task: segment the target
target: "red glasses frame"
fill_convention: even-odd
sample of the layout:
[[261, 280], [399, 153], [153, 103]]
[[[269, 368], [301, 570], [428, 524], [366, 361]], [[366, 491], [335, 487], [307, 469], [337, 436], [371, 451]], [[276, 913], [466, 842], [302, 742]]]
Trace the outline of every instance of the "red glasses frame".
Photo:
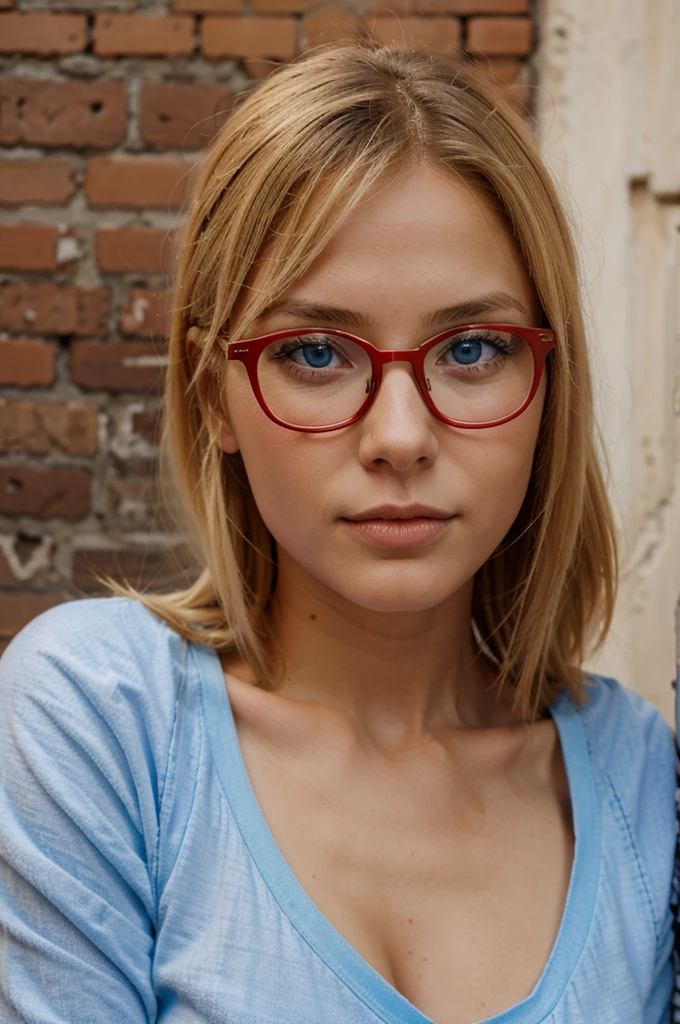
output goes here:
[[[375, 399], [381, 383], [385, 364], [393, 362], [407, 362], [411, 364], [418, 388], [429, 410], [440, 420], [452, 426], [468, 429], [480, 429], [499, 425], [517, 417], [529, 406], [538, 388], [548, 353], [556, 347], [556, 332], [551, 329], [492, 323], [463, 325], [440, 333], [413, 349], [386, 350], [378, 348], [363, 339], [341, 330], [317, 327], [293, 328], [242, 341], [228, 343], [226, 358], [242, 362], [246, 368], [253, 392], [262, 409], [271, 420], [286, 428], [303, 432], [325, 432], [342, 428], [355, 422], [365, 414]], [[261, 352], [273, 341], [315, 332], [351, 340], [362, 348], [371, 360], [372, 376], [365, 402], [351, 418], [329, 426], [296, 426], [280, 419], [269, 408], [260, 389], [257, 367]], [[467, 331], [488, 329], [514, 333], [523, 338], [531, 349], [534, 361], [534, 374], [530, 391], [521, 407], [511, 414], [500, 419], [478, 423], [462, 422], [451, 419], [442, 414], [431, 399], [424, 371], [424, 360], [429, 350], [444, 339]]]

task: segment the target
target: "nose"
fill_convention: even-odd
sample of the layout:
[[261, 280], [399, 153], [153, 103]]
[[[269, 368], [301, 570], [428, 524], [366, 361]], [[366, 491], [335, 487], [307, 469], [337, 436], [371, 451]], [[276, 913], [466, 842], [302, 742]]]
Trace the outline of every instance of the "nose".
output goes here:
[[394, 362], [384, 368], [382, 380], [374, 402], [360, 422], [362, 429], [360, 456], [366, 466], [381, 462], [389, 463], [396, 471], [404, 472], [416, 464], [427, 464], [435, 459], [439, 451], [439, 444], [435, 430], [437, 420], [427, 407], [421, 395], [411, 367], [402, 362]]

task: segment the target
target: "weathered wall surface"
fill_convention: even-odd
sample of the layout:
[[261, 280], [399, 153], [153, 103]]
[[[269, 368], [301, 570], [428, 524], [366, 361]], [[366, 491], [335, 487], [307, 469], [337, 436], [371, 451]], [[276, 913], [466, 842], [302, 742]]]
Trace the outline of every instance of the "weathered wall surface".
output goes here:
[[0, 647], [33, 616], [56, 602], [93, 593], [96, 587], [90, 568], [123, 573], [138, 585], [164, 585], [177, 578], [182, 562], [180, 540], [160, 521], [154, 483], [161, 376], [165, 355], [163, 316], [173, 234], [191, 171], [237, 94], [308, 45], [369, 30], [380, 40], [399, 44], [437, 40], [479, 55], [519, 101], [526, 97], [525, 76], [533, 33], [528, 0], [359, 0], [342, 4], [307, 0], [0, 0]]
[[680, 4], [672, 0], [544, 0], [538, 13], [542, 41], [535, 58], [538, 81], [535, 104], [543, 153], [573, 200], [575, 222], [580, 239], [584, 284], [591, 301], [592, 338], [602, 427], [612, 470], [611, 489], [619, 518], [624, 560], [623, 582], [614, 626], [607, 646], [593, 665], [649, 697], [671, 720], [673, 696], [670, 683], [675, 673], [674, 611], [680, 592], [680, 167]]

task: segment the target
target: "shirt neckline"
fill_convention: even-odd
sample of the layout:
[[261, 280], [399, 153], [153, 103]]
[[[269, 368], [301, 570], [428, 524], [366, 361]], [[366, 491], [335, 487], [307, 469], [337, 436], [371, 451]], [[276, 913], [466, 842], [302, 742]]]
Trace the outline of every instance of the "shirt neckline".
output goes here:
[[[189, 641], [200, 679], [205, 725], [218, 778], [247, 849], [276, 903], [309, 947], [376, 1016], [387, 1024], [433, 1024], [426, 1016], [382, 977], [350, 944], [313, 902], [279, 849], [264, 816], [247, 773], [220, 660], [214, 649]], [[600, 861], [601, 823], [587, 741], [581, 715], [567, 694], [561, 695], [549, 709], [557, 727], [568, 779], [574, 824], [575, 850], [564, 913], [553, 948], [536, 986], [523, 1001], [478, 1024], [537, 1024], [551, 1013], [569, 981], [586, 942], [594, 910]]]

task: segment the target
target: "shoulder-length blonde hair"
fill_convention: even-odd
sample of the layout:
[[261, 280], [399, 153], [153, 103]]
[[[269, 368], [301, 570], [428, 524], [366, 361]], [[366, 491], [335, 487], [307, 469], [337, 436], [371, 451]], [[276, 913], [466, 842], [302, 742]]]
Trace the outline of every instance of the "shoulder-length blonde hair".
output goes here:
[[[162, 480], [171, 482], [198, 567], [194, 584], [162, 595], [106, 581], [118, 593], [137, 598], [183, 636], [224, 652], [239, 651], [264, 686], [272, 686], [281, 667], [269, 629], [268, 608], [276, 581], [276, 547], [256, 508], [240, 456], [225, 454], [218, 445], [210, 411], [221, 408], [226, 361], [223, 337], [238, 298], [244, 311], [230, 340], [243, 339], [262, 309], [301, 276], [343, 222], [385, 171], [413, 158], [434, 160], [496, 197], [508, 219], [536, 289], [546, 320], [557, 333], [558, 345], [549, 360], [549, 386], [529, 489], [519, 516], [503, 542], [476, 574], [472, 618], [486, 648], [498, 663], [498, 684], [515, 688], [515, 703], [529, 719], [567, 689], [578, 702], [584, 698], [582, 663], [590, 649], [600, 647], [611, 622], [617, 582], [617, 558], [613, 520], [598, 459], [589, 366], [573, 242], [558, 196], [525, 123], [467, 58], [451, 53], [394, 50], [369, 42], [321, 46], [275, 71], [237, 106], [211, 146], [193, 190], [179, 256], [164, 406]], [[245, 280], [267, 245], [266, 272], [256, 290]], [[192, 358], [186, 335], [192, 325], [200, 329], [200, 354]]]

